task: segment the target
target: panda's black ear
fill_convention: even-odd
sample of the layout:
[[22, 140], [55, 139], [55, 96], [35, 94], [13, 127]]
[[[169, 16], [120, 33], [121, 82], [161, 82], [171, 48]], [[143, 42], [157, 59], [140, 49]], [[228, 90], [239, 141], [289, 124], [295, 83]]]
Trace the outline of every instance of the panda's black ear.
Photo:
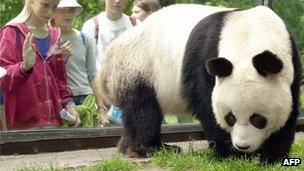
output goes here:
[[232, 72], [233, 67], [232, 63], [228, 60], [224, 58], [218, 57], [214, 58], [212, 58], [207, 60], [206, 63], [207, 72], [211, 75], [215, 76], [224, 77], [229, 76]]
[[271, 52], [267, 50], [253, 57], [252, 61], [253, 65], [259, 74], [265, 77], [268, 74], [277, 74], [281, 71], [283, 67], [283, 63], [276, 55]]

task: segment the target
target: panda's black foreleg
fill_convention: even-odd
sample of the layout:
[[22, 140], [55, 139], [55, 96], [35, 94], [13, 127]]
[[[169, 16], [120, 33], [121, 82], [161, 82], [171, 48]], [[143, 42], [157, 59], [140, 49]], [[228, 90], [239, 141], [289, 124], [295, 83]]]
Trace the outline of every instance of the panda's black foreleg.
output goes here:
[[201, 122], [204, 131], [204, 135], [209, 142], [209, 147], [215, 150], [216, 153], [219, 157], [224, 158], [232, 156], [240, 156], [244, 154], [233, 147], [231, 139], [230, 134], [221, 129], [219, 125], [218, 125], [212, 112], [208, 112], [208, 111], [212, 111], [211, 106], [211, 104], [208, 104], [204, 103], [203, 105], [199, 105], [199, 109], [195, 110], [196, 114], [196, 115]]
[[209, 142], [209, 147], [214, 149], [216, 153], [219, 157], [224, 158], [234, 156], [239, 156], [243, 155], [243, 153], [234, 148], [232, 144], [230, 135], [227, 133], [222, 129], [215, 123], [213, 124], [215, 125], [209, 125], [210, 123], [210, 119], [208, 123], [204, 122], [202, 124], [204, 131], [206, 137]]
[[292, 143], [293, 143], [295, 134], [295, 121], [292, 121], [293, 124], [289, 123], [284, 127], [276, 133], [271, 135], [264, 143], [261, 149], [259, 149], [257, 153], [259, 153], [261, 162], [268, 164], [272, 164], [276, 162], [282, 162], [285, 157], [286, 159], [289, 155]]
[[216, 121], [213, 112], [211, 101], [211, 94], [212, 90], [211, 85], [207, 86], [204, 86], [200, 85], [203, 87], [197, 86], [199, 87], [185, 87], [185, 89], [195, 90], [197, 91], [192, 92], [192, 91], [184, 93], [192, 95], [188, 97], [188, 100], [192, 107], [193, 111], [195, 115], [200, 121], [204, 132], [203, 136], [209, 141], [209, 147], [214, 149], [216, 153], [218, 156], [223, 158], [231, 156], [238, 156], [242, 155], [242, 153], [238, 151], [233, 147], [230, 134], [226, 132], [221, 128], [220, 127]]
[[161, 125], [163, 116], [159, 105], [156, 99], [156, 95], [155, 91], [153, 87], [144, 82], [137, 82], [133, 87], [129, 89], [125, 92], [125, 96], [121, 103], [123, 113], [124, 127], [124, 134], [121, 139], [118, 147], [120, 151], [126, 154], [130, 157], [146, 157], [148, 153], [153, 152], [161, 146]]
[[129, 141], [125, 135], [126, 134], [123, 134], [120, 139], [117, 146], [118, 146], [118, 152], [125, 154], [127, 153], [127, 149], [128, 149], [130, 145]]

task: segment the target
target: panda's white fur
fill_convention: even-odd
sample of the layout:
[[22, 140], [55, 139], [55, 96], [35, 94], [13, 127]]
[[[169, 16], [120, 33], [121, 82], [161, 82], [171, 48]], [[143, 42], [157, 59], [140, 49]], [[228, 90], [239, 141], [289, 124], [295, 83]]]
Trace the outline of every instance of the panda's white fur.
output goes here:
[[[272, 11], [266, 7], [259, 6], [251, 9], [241, 11], [227, 8], [193, 5], [174, 5], [163, 9], [151, 15], [140, 25], [127, 31], [111, 43], [105, 56], [102, 60], [102, 69], [99, 73], [100, 92], [108, 104], [120, 105], [118, 100], [125, 95], [117, 93], [129, 88], [137, 78], [139, 73], [152, 85], [155, 91], [157, 100], [163, 113], [186, 114], [191, 114], [192, 110], [183, 94], [182, 72], [186, 45], [193, 28], [204, 18], [220, 11], [231, 11], [225, 17], [218, 44], [218, 57], [227, 58], [233, 65], [232, 73], [226, 77], [216, 77], [215, 85], [212, 92], [212, 109], [218, 124], [231, 135], [232, 144], [236, 147], [251, 146], [242, 152], [254, 152], [274, 133], [284, 126], [292, 111], [292, 94], [290, 88], [294, 80], [294, 70], [292, 58], [292, 50], [290, 36], [283, 21]], [[252, 58], [266, 50], [272, 52], [283, 64], [282, 70], [277, 74], [260, 75], [252, 63]], [[266, 128], [259, 129], [250, 124], [249, 117], [255, 113], [259, 114], [267, 118]], [[225, 117], [229, 112], [233, 113], [237, 120], [234, 126], [230, 126], [225, 122]]]
[[[129, 74], [140, 72], [145, 73], [153, 85], [157, 93], [157, 97], [164, 113], [171, 113], [180, 114], [191, 113], [185, 101], [181, 96], [181, 68], [185, 47], [190, 33], [195, 25], [203, 18], [213, 13], [225, 10], [232, 10], [227, 8], [195, 5], [176, 5], [167, 7], [150, 16], [140, 25], [127, 31], [117, 39], [112, 42], [108, 49], [107, 57], [101, 63], [103, 68], [101, 75], [108, 77], [102, 79], [108, 83], [101, 89], [105, 99], [110, 104], [117, 103], [114, 91], [118, 88], [122, 89], [130, 83], [134, 77], [128, 76], [125, 78], [131, 79], [123, 81], [126, 85], [122, 84], [117, 85], [120, 78], [125, 74]], [[127, 56], [119, 53], [125, 50], [116, 51], [116, 48], [124, 49], [129, 48]], [[107, 73], [115, 73], [115, 74], [108, 75]]]
[[[224, 128], [231, 133], [233, 144], [237, 144], [240, 146], [252, 145], [247, 151], [253, 151], [257, 149], [271, 133], [275, 132], [283, 126], [291, 113], [292, 100], [290, 88], [294, 78], [291, 51], [291, 44], [288, 32], [282, 20], [273, 12], [266, 7], [261, 6], [243, 11], [236, 11], [228, 15], [225, 22], [220, 39], [219, 46], [219, 56], [227, 59], [235, 66], [231, 75], [224, 78], [217, 77], [215, 86], [212, 95], [213, 108], [218, 123]], [[252, 64], [252, 58], [257, 54], [261, 53], [267, 49], [278, 56], [282, 61], [284, 65], [282, 70], [279, 74], [271, 75], [266, 78], [257, 73]], [[259, 129], [252, 126], [249, 122], [249, 117], [254, 113], [261, 114], [267, 118], [267, 127], [264, 129]], [[237, 117], [237, 123], [232, 127], [228, 126], [223, 117], [230, 111]], [[286, 45], [281, 43], [286, 41]]]

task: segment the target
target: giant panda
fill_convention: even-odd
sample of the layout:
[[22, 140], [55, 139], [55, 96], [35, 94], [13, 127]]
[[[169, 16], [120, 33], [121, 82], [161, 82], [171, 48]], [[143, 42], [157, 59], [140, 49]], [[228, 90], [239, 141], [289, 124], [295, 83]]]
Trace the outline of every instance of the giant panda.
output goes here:
[[296, 119], [298, 114], [298, 102], [301, 68], [294, 39], [280, 17], [267, 7], [260, 6], [245, 10], [196, 5], [183, 5], [179, 4], [167, 7], [151, 15], [141, 24], [125, 32], [111, 43], [102, 59], [102, 68], [98, 74], [98, 83], [99, 90], [106, 103], [121, 107], [124, 124], [124, 132], [118, 144], [119, 151], [131, 157], [146, 157], [147, 153], [157, 150], [161, 145], [161, 124], [164, 113], [172, 113], [185, 115], [194, 114], [200, 121], [210, 147], [214, 148], [217, 155], [221, 157], [238, 156], [260, 156], [261, 161], [272, 163], [288, 156], [291, 145], [294, 139]]

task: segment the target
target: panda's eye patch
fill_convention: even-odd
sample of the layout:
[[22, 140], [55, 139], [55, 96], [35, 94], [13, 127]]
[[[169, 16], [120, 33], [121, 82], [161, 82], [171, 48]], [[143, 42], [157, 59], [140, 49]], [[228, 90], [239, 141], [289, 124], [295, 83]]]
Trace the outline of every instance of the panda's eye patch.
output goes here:
[[254, 114], [248, 119], [250, 119], [250, 123], [254, 126], [260, 129], [264, 129], [265, 128], [267, 123], [267, 119], [263, 116], [258, 114]]
[[234, 115], [230, 112], [225, 116], [225, 120], [229, 126], [232, 126], [230, 127], [234, 126], [235, 122], [236, 124], [236, 119]]

